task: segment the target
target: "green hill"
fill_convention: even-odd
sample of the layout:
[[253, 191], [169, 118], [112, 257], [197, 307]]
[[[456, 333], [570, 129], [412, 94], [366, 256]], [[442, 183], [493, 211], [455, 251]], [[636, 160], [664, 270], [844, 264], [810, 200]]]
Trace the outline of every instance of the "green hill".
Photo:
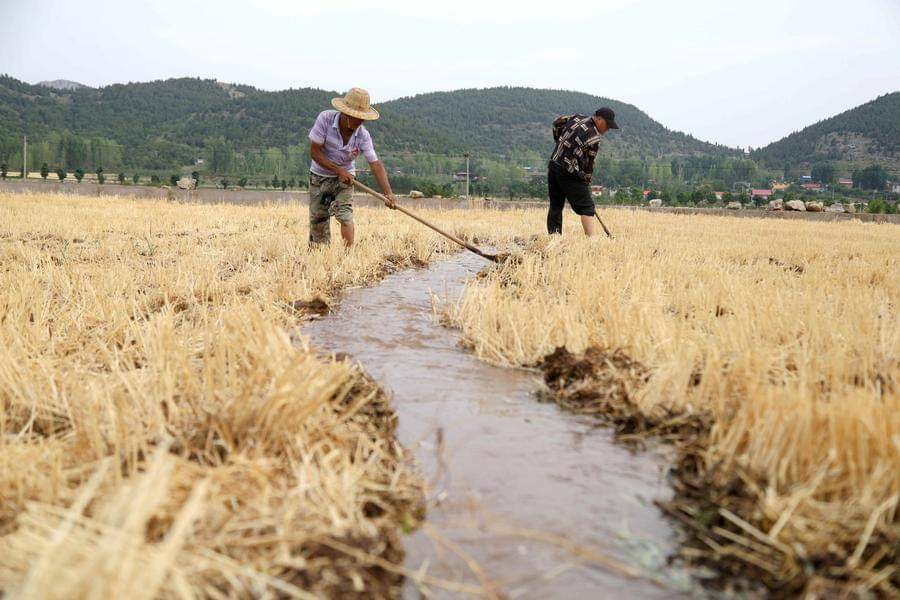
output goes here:
[[[99, 138], [121, 146], [122, 167], [154, 169], [172, 168], [189, 163], [193, 158], [206, 156], [209, 139], [222, 138], [238, 152], [305, 144], [306, 134], [315, 117], [336, 93], [309, 88], [267, 92], [248, 86], [224, 84], [216, 81], [186, 78], [142, 83], [118, 84], [96, 89], [57, 90], [42, 86], [34, 86], [5, 76], [0, 78], [0, 145], [0, 160], [5, 147], [7, 155], [16, 152], [22, 135], [27, 134], [35, 141], [73, 136], [90, 142]], [[388, 110], [384, 123], [379, 123], [389, 149], [427, 152], [447, 142], [400, 115], [391, 115]], [[94, 166], [89, 157], [54, 156], [72, 166]]]
[[509, 87], [483, 89], [466, 89], [449, 92], [428, 93], [387, 102], [383, 105], [398, 113], [424, 123], [470, 151], [500, 156], [529, 151], [547, 155], [553, 148], [549, 125], [556, 116], [578, 112], [588, 115], [601, 106], [610, 106], [616, 113], [621, 129], [607, 135], [602, 152], [617, 158], [659, 158], [688, 155], [737, 155], [736, 151], [727, 147], [703, 142], [683, 133], [669, 130], [635, 106], [615, 100], [572, 91]]
[[879, 164], [895, 175], [900, 175], [900, 92], [893, 92], [793, 133], [786, 137], [752, 153], [752, 157], [767, 167], [781, 169], [785, 166], [807, 168], [816, 163], [833, 163], [841, 173], [849, 173], [858, 168]]
[[[254, 170], [249, 163], [269, 160], [273, 147], [301, 162], [306, 149], [306, 134], [318, 112], [328, 107], [336, 92], [307, 88], [268, 92], [251, 87], [191, 78], [113, 85], [100, 88], [55, 89], [2, 76], [0, 80], [0, 160], [14, 164], [23, 133], [34, 143], [34, 159], [73, 168], [93, 168], [99, 164], [109, 169], [171, 169], [190, 164], [197, 158], [211, 159], [214, 152], [224, 153], [227, 164], [244, 162], [233, 167]], [[632, 105], [576, 92], [506, 87], [425, 94], [377, 104], [384, 118], [369, 125], [381, 152], [390, 155], [457, 156], [465, 150], [483, 158], [500, 159], [526, 155], [544, 160], [551, 148], [550, 123], [559, 113], [590, 112], [602, 104], [616, 109], [622, 129], [608, 136], [602, 153], [617, 158], [663, 159], [675, 156], [710, 155], [735, 155], [735, 150], [697, 140], [688, 135], [668, 130]]]

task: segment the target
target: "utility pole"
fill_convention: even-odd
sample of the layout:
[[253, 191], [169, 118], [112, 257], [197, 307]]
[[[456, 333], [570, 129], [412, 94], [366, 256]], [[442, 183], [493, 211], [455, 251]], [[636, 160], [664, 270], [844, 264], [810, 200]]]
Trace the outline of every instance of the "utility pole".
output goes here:
[[22, 179], [27, 181], [27, 171], [28, 173], [27, 164], [27, 135], [23, 135], [23, 166]]
[[466, 182], [465, 193], [467, 205], [469, 201], [469, 184], [470, 180], [469, 165], [469, 153], [467, 152], [463, 154], [466, 159]]

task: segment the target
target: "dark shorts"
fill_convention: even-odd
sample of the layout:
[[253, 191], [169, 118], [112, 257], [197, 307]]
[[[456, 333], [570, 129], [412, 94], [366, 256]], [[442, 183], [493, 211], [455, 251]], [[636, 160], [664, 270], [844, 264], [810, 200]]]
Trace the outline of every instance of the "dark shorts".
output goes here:
[[584, 216], [593, 216], [595, 212], [595, 205], [593, 200], [589, 183], [580, 178], [567, 174], [552, 166], [548, 170], [548, 188], [551, 210], [557, 210], [561, 212], [567, 198], [573, 210], [576, 214]]

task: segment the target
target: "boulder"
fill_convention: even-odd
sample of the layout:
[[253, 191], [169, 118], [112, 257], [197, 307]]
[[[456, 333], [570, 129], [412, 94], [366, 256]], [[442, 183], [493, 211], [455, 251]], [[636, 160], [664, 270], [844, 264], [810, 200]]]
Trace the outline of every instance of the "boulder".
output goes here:
[[824, 207], [823, 203], [814, 201], [806, 202], [806, 210], [810, 212], [824, 212]]
[[802, 201], [798, 200], [789, 200], [784, 205], [785, 210], [792, 211], [806, 211], [806, 206]]
[[842, 203], [835, 203], [825, 208], [825, 212], [841, 213], [846, 212]]
[[853, 203], [846, 203], [848, 204], [844, 204], [844, 212], [849, 213], [855, 213], [855, 204]]
[[768, 210], [773, 211], [784, 211], [784, 201], [781, 199], [775, 199], [777, 200], [772, 200], [768, 202]]
[[661, 207], [663, 203], [662, 199], [657, 198], [655, 199], [651, 199], [649, 202], [649, 206], [652, 208], [657, 208]]
[[177, 183], [177, 187], [184, 190], [190, 190], [195, 189], [196, 185], [196, 180], [190, 177], [185, 176], [179, 179]]
[[743, 207], [741, 203], [736, 201], [727, 202], [726, 209], [733, 210], [741, 210]]
[[409, 198], [413, 199], [424, 198], [424, 196], [423, 192], [416, 190], [411, 190], [409, 193]]

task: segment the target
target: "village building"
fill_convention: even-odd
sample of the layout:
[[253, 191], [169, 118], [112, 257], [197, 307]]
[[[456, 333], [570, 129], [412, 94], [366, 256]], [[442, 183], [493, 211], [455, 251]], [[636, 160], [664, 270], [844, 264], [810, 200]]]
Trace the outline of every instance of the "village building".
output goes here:
[[[463, 171], [459, 171], [453, 175], [453, 182], [465, 182], [467, 178], [467, 172]], [[469, 182], [476, 182], [482, 179], [482, 177], [469, 173]]]

